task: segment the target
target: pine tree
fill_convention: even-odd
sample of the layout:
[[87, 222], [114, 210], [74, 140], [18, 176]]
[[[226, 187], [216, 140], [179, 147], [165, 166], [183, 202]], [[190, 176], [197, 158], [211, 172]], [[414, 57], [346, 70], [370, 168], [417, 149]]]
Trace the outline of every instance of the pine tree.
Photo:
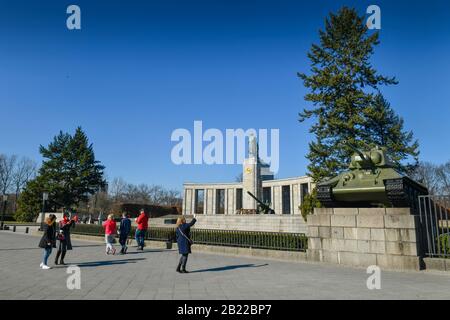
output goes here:
[[[331, 13], [325, 22], [325, 31], [319, 30], [320, 44], [313, 44], [308, 55], [311, 62], [311, 74], [299, 73], [298, 75], [310, 92], [305, 96], [305, 100], [312, 103], [312, 108], [303, 110], [300, 114], [300, 123], [311, 118], [316, 120], [309, 131], [315, 135], [315, 140], [309, 144], [309, 152], [306, 157], [310, 162], [308, 169], [315, 182], [326, 177], [330, 177], [347, 168], [353, 150], [342, 142], [346, 141], [359, 148], [364, 149], [365, 144], [379, 144], [383, 139], [387, 139], [389, 147], [396, 152], [395, 158], [398, 162], [408, 155], [417, 156], [417, 143], [409, 144], [412, 139], [412, 134], [403, 132], [403, 121], [388, 110], [382, 120], [387, 122], [384, 130], [378, 131], [373, 127], [378, 125], [374, 115], [376, 108], [383, 108], [381, 104], [375, 105], [376, 98], [379, 94], [380, 86], [386, 85], [397, 84], [396, 78], [379, 75], [370, 62], [375, 46], [379, 44], [379, 36], [378, 31], [370, 34], [364, 22], [364, 17], [358, 16], [356, 10], [344, 7], [336, 14]], [[391, 137], [381, 139], [388, 130]]]
[[44, 191], [49, 193], [49, 210], [55, 210], [62, 207], [69, 209], [78, 204], [89, 200], [89, 196], [94, 194], [106, 185], [103, 176], [104, 166], [99, 163], [95, 158], [93, 147], [89, 142], [87, 136], [79, 126], [72, 137], [69, 133], [60, 132], [47, 147], [40, 145], [40, 152], [44, 159], [38, 175], [36, 178], [28, 183], [19, 199], [19, 209], [18, 218], [30, 215], [25, 210], [32, 210], [37, 216], [39, 206]]
[[20, 194], [17, 205], [17, 210], [14, 217], [17, 221], [30, 222], [34, 221], [37, 217], [39, 212], [41, 212], [42, 204], [42, 195], [44, 191], [44, 185], [42, 180], [39, 176], [27, 182], [26, 186]]
[[[418, 164], [419, 150], [418, 152], [419, 145], [418, 141], [414, 139], [412, 131], [404, 131], [404, 120], [395, 113], [391, 107], [390, 103], [379, 93], [375, 98], [374, 102], [364, 110], [365, 120], [363, 135], [364, 141], [370, 141], [374, 144], [386, 147], [393, 162], [396, 168], [399, 172], [407, 174], [412, 173]], [[403, 161], [409, 158], [413, 158], [413, 162], [404, 164]]]

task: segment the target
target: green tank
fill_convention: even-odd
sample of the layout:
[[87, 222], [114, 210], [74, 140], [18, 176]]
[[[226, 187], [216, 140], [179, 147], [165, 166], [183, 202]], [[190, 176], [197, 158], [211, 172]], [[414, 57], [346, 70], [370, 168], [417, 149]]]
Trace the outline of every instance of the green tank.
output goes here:
[[418, 207], [418, 195], [427, 195], [428, 191], [426, 187], [408, 177], [397, 172], [388, 157], [386, 148], [380, 147], [371, 148], [369, 151], [361, 151], [349, 144], [345, 142], [345, 144], [351, 147], [355, 152], [352, 156], [348, 171], [346, 171], [331, 179], [317, 183], [317, 197], [324, 207], [411, 207], [415, 212]]

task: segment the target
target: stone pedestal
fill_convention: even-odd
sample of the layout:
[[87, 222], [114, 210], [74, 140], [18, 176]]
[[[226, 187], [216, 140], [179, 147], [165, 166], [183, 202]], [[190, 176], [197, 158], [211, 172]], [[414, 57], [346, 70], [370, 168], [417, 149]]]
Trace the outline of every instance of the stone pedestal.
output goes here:
[[316, 208], [313, 215], [308, 216], [308, 260], [326, 262], [359, 267], [367, 267], [371, 265], [376, 265], [383, 269], [406, 270], [419, 270], [420, 266], [419, 223], [419, 217], [411, 214], [410, 208]]
[[243, 209], [257, 209], [257, 202], [246, 192], [249, 191], [259, 199], [261, 199], [262, 187], [262, 183], [260, 175], [260, 166], [257, 157], [251, 157], [244, 160], [243, 169]]

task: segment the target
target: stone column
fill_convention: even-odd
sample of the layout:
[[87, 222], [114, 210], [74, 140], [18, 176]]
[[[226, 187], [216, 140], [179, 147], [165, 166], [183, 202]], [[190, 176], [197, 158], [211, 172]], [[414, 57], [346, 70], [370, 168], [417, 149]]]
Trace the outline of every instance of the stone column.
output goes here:
[[225, 189], [224, 191], [225, 195], [224, 210], [224, 215], [228, 215], [229, 206], [229, 202], [231, 199], [229, 197], [230, 193], [229, 195], [230, 189], [226, 188], [223, 189]]
[[204, 191], [204, 196], [203, 211], [203, 215], [207, 215], [208, 213], [208, 209], [209, 203], [211, 200], [209, 196], [208, 195], [208, 189], [205, 188]]
[[294, 214], [295, 210], [294, 209], [294, 197], [293, 186], [291, 183], [289, 186], [290, 197], [289, 201], [290, 199], [290, 213], [291, 215]]
[[216, 213], [216, 207], [217, 209], [216, 203], [217, 199], [216, 198], [216, 189], [212, 189], [211, 194], [212, 192], [212, 214], [215, 215]]
[[191, 193], [191, 206], [192, 210], [191, 214], [196, 213], [195, 210], [196, 210], [195, 203], [196, 193], [196, 189], [190, 189], [192, 190]]

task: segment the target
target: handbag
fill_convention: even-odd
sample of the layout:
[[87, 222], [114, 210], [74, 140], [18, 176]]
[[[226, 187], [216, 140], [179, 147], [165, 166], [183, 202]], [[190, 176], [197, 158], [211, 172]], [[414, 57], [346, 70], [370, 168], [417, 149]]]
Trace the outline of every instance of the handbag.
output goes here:
[[57, 239], [61, 241], [64, 241], [65, 240], [65, 236], [63, 232], [64, 231], [59, 231], [57, 235]]
[[194, 243], [191, 239], [184, 234], [180, 227], [178, 227], [178, 228], [180, 232], [188, 241], [190, 245], [193, 245]]

